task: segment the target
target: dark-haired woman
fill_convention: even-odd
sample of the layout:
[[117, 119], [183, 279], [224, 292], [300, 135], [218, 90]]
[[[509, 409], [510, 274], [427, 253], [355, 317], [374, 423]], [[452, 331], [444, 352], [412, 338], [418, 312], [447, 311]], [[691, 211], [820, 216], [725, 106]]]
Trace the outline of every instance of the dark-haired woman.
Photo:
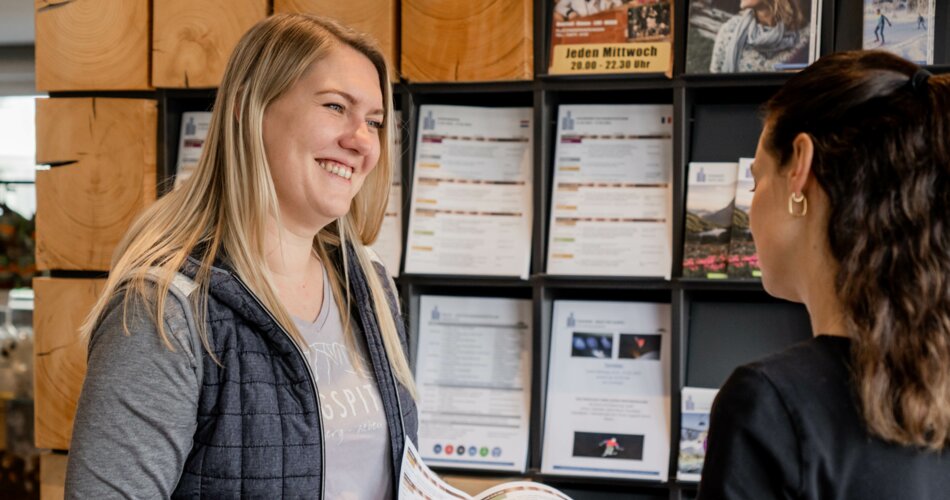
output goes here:
[[722, 388], [713, 408], [706, 461], [699, 493], [700, 498], [950, 499], [950, 372], [950, 77], [933, 76], [911, 63], [885, 52], [853, 52], [828, 55], [794, 77], [766, 104], [767, 116], [754, 161], [755, 193], [749, 217], [768, 293], [806, 305], [815, 337], [784, 352], [737, 369]]

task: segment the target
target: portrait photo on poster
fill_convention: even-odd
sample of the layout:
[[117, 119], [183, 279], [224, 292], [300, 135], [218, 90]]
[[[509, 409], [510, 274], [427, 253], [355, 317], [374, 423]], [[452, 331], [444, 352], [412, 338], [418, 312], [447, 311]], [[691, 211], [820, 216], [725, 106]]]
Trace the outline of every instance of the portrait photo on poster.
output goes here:
[[819, 0], [696, 0], [689, 3], [686, 66], [687, 73], [777, 72], [802, 69], [813, 61], [817, 52]]

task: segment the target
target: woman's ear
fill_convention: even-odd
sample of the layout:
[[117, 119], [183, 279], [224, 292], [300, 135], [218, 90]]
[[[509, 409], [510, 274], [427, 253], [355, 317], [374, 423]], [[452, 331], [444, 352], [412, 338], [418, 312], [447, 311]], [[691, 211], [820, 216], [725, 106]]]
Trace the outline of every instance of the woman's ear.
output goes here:
[[792, 153], [787, 170], [787, 174], [789, 187], [792, 193], [802, 193], [812, 176], [811, 170], [814, 151], [814, 144], [810, 135], [803, 133], [799, 133], [793, 141]]

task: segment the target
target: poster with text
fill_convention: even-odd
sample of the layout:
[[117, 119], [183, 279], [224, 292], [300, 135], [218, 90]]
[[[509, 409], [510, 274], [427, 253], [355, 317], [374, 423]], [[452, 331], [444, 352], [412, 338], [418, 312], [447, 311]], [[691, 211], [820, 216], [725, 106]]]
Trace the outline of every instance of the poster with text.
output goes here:
[[424, 295], [420, 297], [418, 349], [416, 364], [416, 381], [419, 392], [419, 450], [425, 462], [431, 465], [461, 468], [523, 472], [527, 461], [531, 387], [531, 301], [519, 299], [435, 296]]
[[569, 105], [559, 107], [546, 273], [562, 275], [628, 276], [669, 278], [671, 270], [672, 241], [672, 105]]
[[623, 478], [666, 481], [669, 467], [670, 393], [669, 381], [670, 339], [670, 304], [635, 302], [555, 301], [553, 313], [543, 439], [542, 472], [548, 474]]

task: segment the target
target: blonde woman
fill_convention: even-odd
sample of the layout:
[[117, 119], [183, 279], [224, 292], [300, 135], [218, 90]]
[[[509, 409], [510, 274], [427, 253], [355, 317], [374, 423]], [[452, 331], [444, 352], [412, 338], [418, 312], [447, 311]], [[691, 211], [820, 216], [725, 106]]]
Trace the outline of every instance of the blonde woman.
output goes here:
[[306, 15], [275, 15], [252, 27], [235, 48], [218, 91], [204, 154], [194, 175], [182, 187], [159, 200], [140, 217], [118, 247], [104, 293], [84, 328], [89, 337], [88, 371], [77, 410], [66, 481], [67, 498], [235, 497], [386, 498], [394, 495], [405, 439], [415, 439], [417, 422], [413, 382], [406, 355], [405, 335], [391, 281], [365, 246], [376, 238], [386, 204], [391, 174], [392, 102], [386, 62], [377, 48], [364, 37], [334, 23]]

